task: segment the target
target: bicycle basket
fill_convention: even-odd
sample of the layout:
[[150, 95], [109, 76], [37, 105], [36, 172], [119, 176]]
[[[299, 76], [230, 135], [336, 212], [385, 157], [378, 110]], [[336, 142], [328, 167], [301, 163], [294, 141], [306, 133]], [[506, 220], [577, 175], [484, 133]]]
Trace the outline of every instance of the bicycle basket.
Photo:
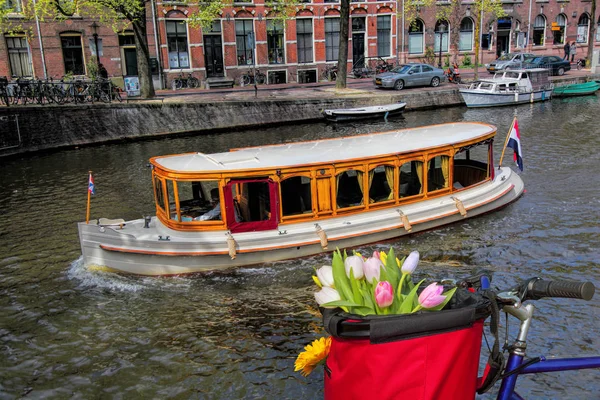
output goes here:
[[421, 312], [413, 314], [363, 317], [347, 314], [338, 309], [332, 310], [323, 310], [323, 319], [326, 330], [332, 335], [332, 342], [325, 368], [325, 399], [363, 399], [367, 390], [370, 397], [381, 399], [405, 399], [418, 400], [446, 398], [451, 399], [467, 399], [476, 397], [477, 377], [484, 320], [491, 312], [490, 301], [481, 295], [460, 288], [444, 310], [432, 312]]

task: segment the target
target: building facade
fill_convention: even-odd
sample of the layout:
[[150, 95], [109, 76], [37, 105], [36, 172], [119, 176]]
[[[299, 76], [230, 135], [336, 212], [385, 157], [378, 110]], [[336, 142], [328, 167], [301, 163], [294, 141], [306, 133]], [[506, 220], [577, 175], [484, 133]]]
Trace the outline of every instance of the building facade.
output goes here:
[[[236, 2], [224, 10], [208, 29], [194, 28], [188, 24], [188, 17], [194, 13], [196, 5], [174, 1], [159, 0], [148, 4], [147, 15], [148, 36], [154, 80], [157, 87], [171, 87], [174, 78], [190, 74], [200, 79], [227, 77], [239, 82], [240, 76], [254, 67], [267, 75], [267, 83], [312, 82], [320, 80], [326, 68], [337, 62], [339, 48], [340, 4], [335, 0], [308, 0], [296, 6], [294, 18], [283, 21], [263, 0]], [[369, 1], [351, 1], [348, 68], [372, 66], [381, 59], [394, 63], [420, 61], [466, 64], [474, 59], [475, 33], [479, 26], [481, 33], [480, 59], [487, 62], [497, 58], [500, 54], [519, 51], [563, 56], [563, 47], [566, 42], [576, 42], [578, 49], [577, 58], [586, 57], [589, 39], [600, 48], [600, 33], [590, 38], [591, 24], [600, 25], [600, 18], [590, 15], [591, 3], [585, 0], [502, 0], [504, 16], [495, 19], [489, 14], [475, 15], [474, 1], [437, 1], [435, 5], [418, 10], [411, 16], [403, 9], [403, 1]], [[4, 34], [0, 44], [0, 76], [33, 76], [39, 78], [60, 78], [66, 74], [87, 75], [90, 61], [99, 48], [99, 59], [112, 77], [137, 76], [136, 52], [133, 32], [126, 31], [118, 33], [87, 18], [74, 17], [62, 22], [48, 21], [34, 21], [24, 24], [32, 34]], [[439, 7], [451, 8], [448, 19], [438, 20]], [[14, 18], [19, 18], [20, 0], [12, 0]]]

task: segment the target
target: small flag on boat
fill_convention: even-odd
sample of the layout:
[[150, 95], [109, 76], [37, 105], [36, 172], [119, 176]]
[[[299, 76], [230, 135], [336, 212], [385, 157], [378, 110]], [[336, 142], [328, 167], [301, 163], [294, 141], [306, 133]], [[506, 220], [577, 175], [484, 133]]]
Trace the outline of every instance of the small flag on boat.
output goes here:
[[514, 160], [520, 170], [523, 171], [523, 165], [521, 143], [520, 136], [517, 119], [515, 117], [510, 131], [509, 136], [506, 147], [514, 149]]
[[89, 175], [88, 190], [91, 194], [95, 194], [95, 187], [93, 177], [91, 173]]

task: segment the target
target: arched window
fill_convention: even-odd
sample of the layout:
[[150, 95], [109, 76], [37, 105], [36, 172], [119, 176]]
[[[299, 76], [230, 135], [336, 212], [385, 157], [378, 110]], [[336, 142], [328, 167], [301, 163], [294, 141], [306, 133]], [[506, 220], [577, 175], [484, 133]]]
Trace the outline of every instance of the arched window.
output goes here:
[[578, 22], [577, 33], [577, 43], [587, 43], [588, 41], [589, 29], [590, 19], [588, 14], [587, 13], [583, 13], [580, 17]]
[[445, 155], [441, 155], [433, 158], [428, 161], [427, 191], [430, 192], [450, 187], [449, 186], [449, 163], [450, 157]]
[[597, 23], [596, 32], [596, 41], [599, 42], [600, 42], [600, 16]]
[[461, 21], [460, 30], [459, 47], [459, 51], [471, 51], [473, 47], [473, 21], [470, 17], [466, 17]]
[[435, 38], [434, 51], [439, 53], [440, 49], [440, 42], [441, 44], [441, 52], [448, 52], [449, 23], [444, 20], [437, 20], [435, 27], [435, 35], [434, 33]]
[[554, 38], [553, 44], [557, 45], [560, 44], [564, 44], [565, 40], [565, 35], [567, 20], [566, 16], [563, 14], [559, 14], [556, 18], [556, 25], [558, 28], [557, 30], [553, 30]]
[[303, 214], [312, 214], [311, 181], [309, 176], [295, 176], [294, 177], [284, 178], [281, 182], [280, 186], [281, 190], [282, 215], [283, 217]]
[[414, 160], [403, 163], [400, 167], [399, 180], [399, 197], [402, 198], [422, 194], [423, 192], [423, 162]]
[[543, 46], [545, 43], [544, 37], [545, 39], [546, 17], [541, 14], [536, 17], [534, 21], [533, 32], [532, 42], [534, 46]]
[[410, 24], [409, 31], [409, 39], [408, 48], [409, 54], [422, 54], [424, 51], [423, 41], [424, 37], [424, 25], [421, 20], [417, 19]]
[[382, 202], [394, 199], [394, 167], [387, 165], [379, 165], [369, 171], [368, 181], [369, 187], [369, 202], [370, 204]]
[[364, 204], [363, 176], [363, 172], [361, 171], [350, 169], [336, 175], [336, 200], [337, 208], [340, 209], [362, 205]]

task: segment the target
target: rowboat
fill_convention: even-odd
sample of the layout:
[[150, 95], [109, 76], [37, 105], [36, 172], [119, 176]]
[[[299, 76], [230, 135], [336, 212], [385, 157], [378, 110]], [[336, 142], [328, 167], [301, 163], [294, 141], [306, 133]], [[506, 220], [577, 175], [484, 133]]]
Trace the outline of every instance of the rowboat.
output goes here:
[[569, 97], [576, 96], [591, 95], [600, 89], [600, 81], [590, 81], [590, 82], [571, 84], [554, 88], [553, 93], [553, 97]]
[[548, 78], [548, 69], [537, 68], [535, 69], [518, 69], [501, 72], [497, 72], [492, 79], [483, 79], [473, 82], [469, 86], [459, 89], [459, 91], [467, 107], [487, 107], [519, 104], [550, 100], [552, 96], [552, 85]]
[[323, 115], [327, 120], [334, 121], [343, 121], [372, 118], [385, 118], [399, 114], [403, 111], [406, 106], [407, 105], [403, 102], [391, 104], [374, 106], [356, 108], [342, 109], [329, 109], [321, 111]]
[[150, 158], [156, 215], [130, 221], [99, 218], [77, 223], [85, 266], [101, 266], [128, 273], [144, 275], [171, 275], [230, 268], [299, 257], [391, 239], [471, 218], [504, 207], [521, 196], [525, 187], [519, 176], [507, 167], [494, 167], [492, 147], [497, 127], [486, 123], [459, 122], [331, 139], [237, 149], [215, 154], [193, 153]]

